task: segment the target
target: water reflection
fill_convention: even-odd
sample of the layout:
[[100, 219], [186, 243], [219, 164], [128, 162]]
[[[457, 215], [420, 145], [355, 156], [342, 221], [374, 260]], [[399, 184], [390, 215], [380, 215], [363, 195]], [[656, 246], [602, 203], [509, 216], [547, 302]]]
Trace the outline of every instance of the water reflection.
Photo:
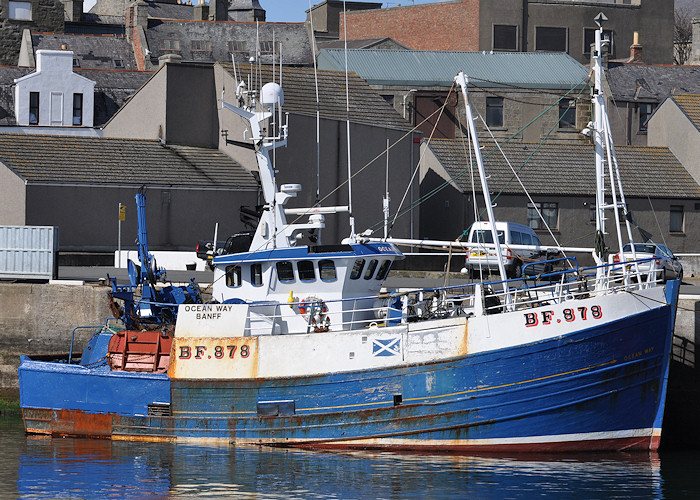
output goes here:
[[[691, 486], [677, 488], [662, 479], [660, 455], [648, 454], [470, 456], [426, 455], [368, 452], [334, 453], [246, 446], [206, 446], [116, 442], [102, 440], [33, 438], [24, 436], [20, 421], [0, 418], [0, 484], [6, 485], [4, 493], [15, 491], [18, 498], [169, 498], [218, 497], [286, 499], [359, 498], [409, 499], [414, 498], [510, 498], [559, 497], [588, 499], [595, 498], [668, 498], [694, 490]], [[699, 464], [696, 456], [662, 455], [665, 462], [693, 468]]]

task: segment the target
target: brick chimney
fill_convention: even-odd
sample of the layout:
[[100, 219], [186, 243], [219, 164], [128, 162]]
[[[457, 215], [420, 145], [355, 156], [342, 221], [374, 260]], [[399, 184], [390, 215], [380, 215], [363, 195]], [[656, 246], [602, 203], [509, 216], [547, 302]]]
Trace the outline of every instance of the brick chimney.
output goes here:
[[127, 39], [131, 42], [133, 40], [135, 32], [139, 27], [146, 29], [148, 22], [148, 4], [143, 1], [136, 1], [127, 7], [125, 23], [125, 30]]
[[643, 48], [641, 44], [639, 44], [639, 37], [638, 32], [634, 31], [634, 36], [633, 43], [630, 47], [630, 57], [629, 62], [634, 63], [642, 63], [642, 54]]
[[700, 18], [692, 18], [692, 44], [691, 53], [689, 58], [685, 64], [695, 65], [700, 64]]
[[62, 0], [67, 19], [72, 22], [80, 22], [82, 18], [83, 10], [83, 0]]

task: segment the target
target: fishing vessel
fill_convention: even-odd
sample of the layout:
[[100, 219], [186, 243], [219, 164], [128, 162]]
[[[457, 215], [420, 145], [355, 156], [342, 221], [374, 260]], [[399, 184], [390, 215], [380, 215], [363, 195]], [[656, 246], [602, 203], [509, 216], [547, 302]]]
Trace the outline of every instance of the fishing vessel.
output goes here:
[[[143, 194], [138, 194], [140, 266], [130, 264], [131, 285], [122, 286], [111, 280], [114, 318], [96, 332], [76, 362], [72, 358], [45, 362], [23, 356], [19, 370], [21, 404], [26, 432], [138, 441], [211, 441], [319, 448], [353, 448], [459, 452], [504, 451], [654, 450], [659, 447], [679, 281], [661, 282], [652, 264], [643, 274], [635, 262], [607, 263], [604, 244], [596, 244], [593, 267], [580, 267], [574, 257], [558, 257], [559, 267], [539, 279], [507, 279], [503, 263], [512, 248], [502, 249], [494, 224], [490, 224], [501, 279], [442, 288], [393, 291], [382, 288], [392, 264], [403, 256], [391, 239], [374, 240], [355, 231], [351, 209], [341, 207], [289, 209], [284, 205], [302, 189], [298, 184], [277, 185], [269, 152], [287, 142], [287, 125], [282, 122], [283, 91], [277, 83], [267, 83], [261, 90], [259, 103], [222, 104], [246, 123], [247, 139], [255, 149], [265, 205], [254, 235], [236, 235], [225, 252], [215, 254], [212, 301], [204, 304], [196, 285], [156, 287], [164, 272], [155, 266], [148, 248]], [[595, 77], [593, 84], [598, 243], [607, 235], [605, 211], [615, 212], [616, 232], [622, 245], [621, 212], [626, 210], [606, 115], [601, 82], [601, 29], [596, 32]], [[464, 100], [472, 152], [477, 161], [489, 220], [495, 222], [464, 74], [455, 77]], [[338, 244], [320, 244], [326, 214], [350, 211], [350, 236]], [[312, 231], [318, 240], [316, 245], [299, 245], [299, 236]]]

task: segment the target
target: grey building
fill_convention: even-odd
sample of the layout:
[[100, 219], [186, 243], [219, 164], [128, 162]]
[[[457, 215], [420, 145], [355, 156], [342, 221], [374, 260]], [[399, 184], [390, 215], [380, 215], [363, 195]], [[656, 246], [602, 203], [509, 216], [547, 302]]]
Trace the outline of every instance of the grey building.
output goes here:
[[[497, 219], [522, 223], [533, 227], [544, 244], [551, 245], [554, 241], [542, 224], [514, 174], [514, 169], [534, 202], [544, 214], [559, 244], [572, 247], [592, 247], [595, 230], [595, 180], [594, 153], [592, 145], [562, 144], [534, 144], [512, 143], [501, 145], [512, 169], [492, 144], [482, 142], [485, 168]], [[616, 148], [621, 177], [627, 203], [638, 225], [652, 234], [655, 241], [664, 242], [675, 252], [697, 252], [700, 239], [700, 186], [667, 147], [620, 146]], [[421, 216], [430, 217], [431, 224], [421, 223], [421, 238], [455, 240], [474, 221], [473, 192], [476, 192], [478, 212], [483, 211], [484, 203], [477, 173], [474, 187], [463, 142], [459, 140], [436, 140], [422, 144], [424, 159], [421, 169]], [[606, 241], [613, 251], [614, 234], [609, 234]]]
[[127, 218], [122, 227], [125, 248], [133, 248], [133, 238], [137, 228], [133, 197], [141, 186], [147, 186], [147, 213], [149, 228], [149, 243], [152, 249], [193, 251], [196, 240], [211, 236], [217, 221], [223, 234], [230, 234], [245, 229], [237, 214], [240, 205], [255, 205], [257, 198], [257, 184], [252, 175], [224, 154], [214, 149], [167, 145], [155, 140], [4, 134], [0, 134], [0, 225], [40, 225], [59, 226], [60, 252], [113, 252], [118, 246], [118, 203], [127, 205]]
[[[389, 103], [426, 137], [453, 138], [462, 134], [464, 120], [460, 94], [454, 85], [454, 77], [461, 70], [468, 76], [472, 101], [496, 138], [503, 139], [513, 136], [520, 141], [583, 141], [578, 133], [590, 121], [590, 98], [588, 88], [588, 69], [563, 53], [471, 52], [386, 50], [347, 50], [348, 69], [363, 78]], [[319, 52], [318, 65], [321, 69], [343, 70], [345, 66], [345, 51], [338, 49], [324, 49]], [[483, 121], [477, 124], [480, 130], [484, 130]]]
[[[183, 64], [165, 64], [144, 87], [138, 91], [104, 128], [105, 136], [161, 139], [164, 143], [217, 148], [251, 171], [257, 168], [252, 150], [244, 146], [245, 123], [230, 111], [221, 109], [220, 98], [235, 104], [237, 83], [232, 64]], [[290, 136], [287, 147], [276, 150], [273, 159], [278, 172], [278, 183], [301, 183], [304, 189], [288, 207], [311, 207], [320, 201], [324, 206], [348, 205], [346, 119], [345, 72], [318, 71], [319, 104], [315, 101], [315, 72], [309, 68], [284, 67], [282, 71], [282, 84], [285, 94], [284, 110], [289, 113]], [[418, 231], [418, 213], [410, 208], [411, 197], [417, 197], [417, 188], [407, 188], [418, 157], [417, 133], [411, 134], [404, 120], [358, 76], [349, 74], [351, 168], [353, 173], [353, 212], [358, 230], [374, 229], [380, 232], [383, 224], [382, 199], [386, 190], [386, 170], [389, 165], [389, 193], [396, 206], [406, 193], [405, 214], [394, 224], [394, 234], [405, 238]], [[348, 214], [327, 215], [324, 243], [337, 242], [349, 234]], [[238, 80], [252, 81], [255, 86], [273, 80], [273, 68], [269, 66], [255, 67], [236, 65]], [[316, 110], [320, 117], [318, 150], [316, 136]], [[275, 67], [275, 80], [280, 81], [279, 68]], [[249, 80], [251, 68], [258, 77]], [[387, 155], [387, 140], [391, 148]]]
[[700, 93], [700, 66], [679, 66], [640, 64], [636, 63], [626, 64], [611, 63], [605, 73], [606, 84], [609, 88], [611, 97], [608, 103], [611, 110], [609, 114], [614, 142], [621, 145], [647, 145], [647, 122], [660, 103], [670, 95], [677, 93]]
[[700, 183], [700, 94], [675, 94], [667, 97], [661, 104], [648, 121], [648, 139], [649, 145], [667, 147], [673, 152], [696, 181]]

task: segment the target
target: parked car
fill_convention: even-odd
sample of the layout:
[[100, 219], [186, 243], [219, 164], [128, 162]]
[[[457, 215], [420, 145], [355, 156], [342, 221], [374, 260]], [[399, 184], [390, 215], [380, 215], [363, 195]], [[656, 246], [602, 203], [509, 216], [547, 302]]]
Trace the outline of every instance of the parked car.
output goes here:
[[[495, 225], [497, 236], [503, 248], [502, 256], [507, 275], [512, 278], [521, 278], [523, 263], [540, 259], [544, 253], [539, 239], [532, 228], [518, 223], [496, 221]], [[473, 278], [479, 277], [482, 272], [486, 273], [498, 270], [498, 262], [490, 222], [484, 221], [474, 222], [470, 228], [467, 240], [468, 245], [466, 255], [465, 270]]]
[[[638, 261], [643, 260], [638, 263], [640, 273], [648, 273], [649, 271], [658, 270], [661, 275], [656, 277], [664, 282], [670, 279], [683, 279], [683, 269], [681, 264], [668, 247], [662, 244], [650, 243], [635, 243], [633, 257], [631, 245], [629, 243], [623, 246], [623, 251], [612, 256], [612, 263], [633, 261], [635, 256]], [[628, 264], [628, 269], [632, 269], [633, 264]], [[621, 268], [616, 272], [622, 272]]]

